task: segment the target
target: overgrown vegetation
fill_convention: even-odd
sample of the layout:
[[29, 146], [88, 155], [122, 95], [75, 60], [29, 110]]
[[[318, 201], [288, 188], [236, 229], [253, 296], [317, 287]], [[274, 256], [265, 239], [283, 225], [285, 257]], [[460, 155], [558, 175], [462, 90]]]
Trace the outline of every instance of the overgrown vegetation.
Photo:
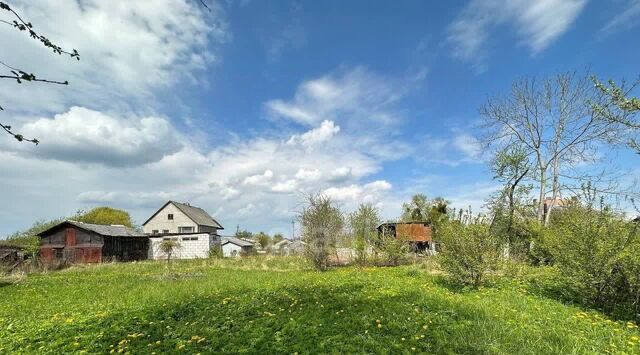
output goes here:
[[430, 275], [413, 267], [381, 268], [341, 268], [322, 273], [315, 272], [298, 259], [253, 257], [245, 259], [177, 261], [173, 263], [174, 278], [166, 279], [164, 265], [158, 262], [122, 263], [77, 267], [54, 273], [30, 276], [12, 284], [0, 284], [0, 353], [154, 353], [309, 353], [429, 353], [503, 354], [578, 353], [637, 353], [640, 334], [635, 324], [610, 319], [603, 314], [538, 296], [523, 283], [505, 282], [495, 287], [457, 291], [437, 276]]

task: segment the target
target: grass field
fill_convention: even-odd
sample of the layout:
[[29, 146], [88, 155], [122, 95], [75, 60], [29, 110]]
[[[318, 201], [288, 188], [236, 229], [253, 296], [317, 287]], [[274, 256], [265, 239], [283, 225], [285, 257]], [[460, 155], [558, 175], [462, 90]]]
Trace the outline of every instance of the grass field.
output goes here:
[[175, 262], [169, 275], [164, 263], [108, 264], [74, 268], [52, 273], [31, 275], [16, 282], [0, 282], [0, 353], [220, 353], [412, 353], [416, 352], [481, 354], [486, 353], [518, 354], [603, 353], [638, 353], [640, 332], [633, 323], [611, 320], [596, 312], [588, 311], [529, 293], [525, 285], [514, 281], [477, 290], [457, 290], [448, 286], [440, 276], [430, 274], [414, 266], [391, 268], [341, 268], [322, 273], [310, 272], [300, 260], [256, 258], [238, 261], [207, 260]]

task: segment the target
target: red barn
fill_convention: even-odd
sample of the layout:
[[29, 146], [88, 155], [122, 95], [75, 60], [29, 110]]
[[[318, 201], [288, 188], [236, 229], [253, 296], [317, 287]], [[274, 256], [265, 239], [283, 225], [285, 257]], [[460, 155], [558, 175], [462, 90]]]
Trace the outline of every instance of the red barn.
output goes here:
[[41, 239], [40, 257], [42, 261], [49, 262], [60, 260], [77, 263], [96, 263], [113, 260], [123, 261], [147, 259], [148, 247], [149, 241], [148, 236], [142, 233], [121, 225], [102, 225], [85, 223], [67, 220], [38, 234]]

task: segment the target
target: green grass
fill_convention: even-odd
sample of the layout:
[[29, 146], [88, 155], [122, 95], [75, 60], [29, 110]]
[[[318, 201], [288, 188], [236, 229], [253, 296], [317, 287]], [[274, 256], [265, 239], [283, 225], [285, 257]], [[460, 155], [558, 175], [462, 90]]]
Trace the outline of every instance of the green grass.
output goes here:
[[106, 353], [110, 352], [147, 353], [349, 353], [500, 353], [504, 354], [637, 353], [639, 332], [635, 324], [609, 320], [601, 314], [566, 305], [552, 299], [531, 294], [518, 282], [506, 282], [478, 290], [456, 290], [448, 286], [442, 279], [411, 266], [392, 268], [341, 268], [322, 273], [311, 271], [300, 260], [253, 258], [239, 261], [194, 261], [173, 263], [173, 274], [168, 275], [165, 264], [157, 262], [100, 265], [74, 268], [47, 274], [36, 274], [14, 283], [0, 282], [0, 353]]

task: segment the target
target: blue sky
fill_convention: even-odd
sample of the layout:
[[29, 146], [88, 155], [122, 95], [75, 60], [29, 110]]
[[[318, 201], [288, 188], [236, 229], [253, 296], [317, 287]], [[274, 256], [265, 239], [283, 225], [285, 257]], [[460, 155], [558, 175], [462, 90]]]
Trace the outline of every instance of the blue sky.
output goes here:
[[[377, 205], [385, 219], [399, 216], [401, 203], [417, 192], [448, 198], [457, 207], [471, 206], [479, 211], [485, 198], [496, 189], [476, 140], [479, 107], [490, 97], [508, 92], [513, 81], [524, 76], [545, 76], [567, 70], [590, 71], [602, 78], [634, 80], [640, 73], [640, 48], [636, 45], [640, 29], [640, 0], [587, 1], [583, 0], [508, 1], [504, 0], [434, 2], [418, 1], [240, 1], [212, 2], [210, 14], [191, 0], [160, 0], [154, 3], [120, 1], [113, 7], [99, 1], [48, 1], [11, 2], [44, 33], [66, 47], [77, 48], [83, 59], [78, 63], [53, 55], [8, 26], [0, 29], [3, 48], [9, 49], [1, 60], [47, 77], [69, 79], [69, 88], [1, 83], [0, 96], [5, 111], [0, 121], [43, 141], [37, 148], [0, 136], [0, 191], [6, 202], [0, 208], [0, 236], [29, 226], [34, 220], [69, 215], [78, 209], [104, 205], [127, 209], [140, 224], [168, 199], [189, 202], [209, 210], [232, 234], [237, 225], [248, 230], [287, 233], [306, 193], [323, 192], [334, 198], [347, 212], [363, 201]], [[623, 152], [614, 162], [633, 176], [638, 173], [635, 157]]]

